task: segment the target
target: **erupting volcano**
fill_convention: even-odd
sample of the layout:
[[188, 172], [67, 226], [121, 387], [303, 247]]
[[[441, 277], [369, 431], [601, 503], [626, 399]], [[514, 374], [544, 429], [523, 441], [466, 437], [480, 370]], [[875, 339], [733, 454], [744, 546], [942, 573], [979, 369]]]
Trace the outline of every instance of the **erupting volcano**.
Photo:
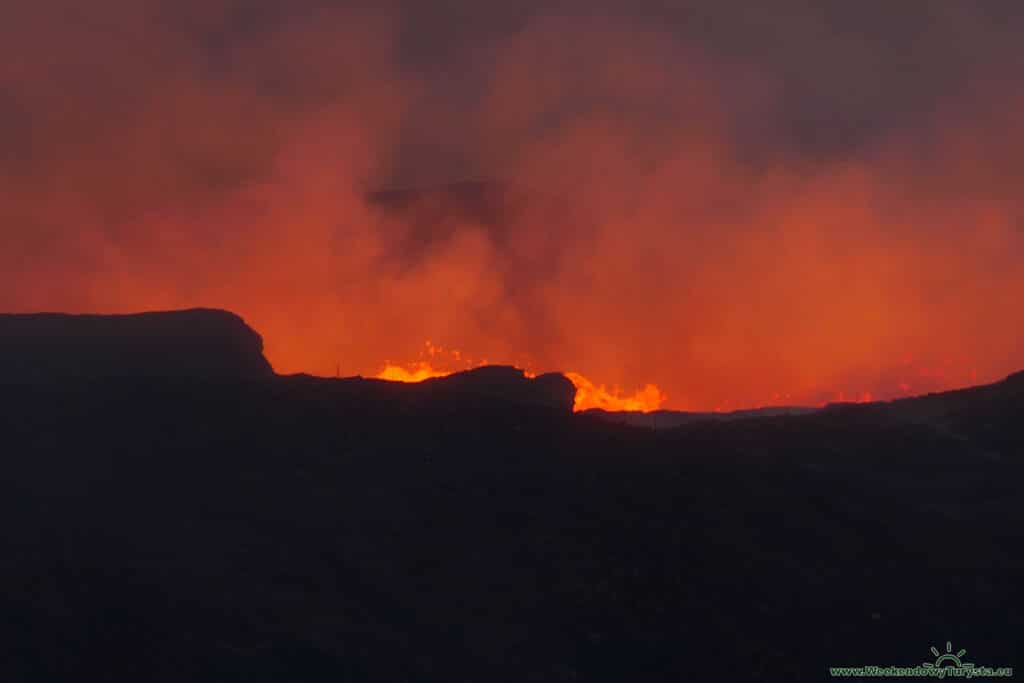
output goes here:
[[[431, 58], [409, 56], [408, 33], [385, 15], [329, 10], [227, 32], [217, 11], [159, 25], [141, 47], [127, 38], [147, 14], [98, 8], [95, 22], [57, 22], [39, 7], [0, 27], [0, 40], [21, 57], [0, 67], [0, 186], [2, 227], [0, 310], [111, 313], [213, 306], [236, 311], [264, 335], [268, 358], [278, 373], [381, 376], [409, 381], [468, 367], [465, 359], [419, 358], [422, 339], [469, 351], [492, 363], [571, 373], [582, 407], [703, 411], [888, 399], [998, 380], [1024, 366], [1021, 178], [1024, 174], [1020, 76], [1000, 50], [1017, 44], [1016, 32], [983, 41], [991, 59], [946, 64], [949, 44], [976, 20], [934, 21], [913, 42], [947, 67], [930, 69], [944, 78], [900, 84], [898, 75], [924, 70], [869, 68], [885, 55], [903, 61], [905, 41], [819, 41], [829, 30], [808, 32], [813, 48], [791, 54], [761, 38], [818, 24], [777, 24], [772, 16], [752, 13], [773, 28], [748, 34], [740, 27], [726, 52], [705, 29], [677, 32], [658, 22], [636, 26], [613, 18], [539, 13], [508, 24], [483, 45], [465, 36]], [[27, 37], [59, 24], [54, 45]], [[85, 72], [105, 75], [102, 92], [84, 84]], [[99, 26], [117, 27], [125, 42], [94, 34]], [[139, 50], [163, 55], [143, 69]], [[980, 78], [969, 73], [984, 62], [993, 66]]]
[[1024, 0], [819, 0], [807, 3], [742, 0], [0, 0], [0, 682], [80, 680], [279, 683], [283, 681], [669, 683], [688, 681], [817, 681], [920, 663], [935, 639], [957, 643], [957, 671], [939, 659], [906, 671], [1009, 675], [1020, 660], [1024, 530]]

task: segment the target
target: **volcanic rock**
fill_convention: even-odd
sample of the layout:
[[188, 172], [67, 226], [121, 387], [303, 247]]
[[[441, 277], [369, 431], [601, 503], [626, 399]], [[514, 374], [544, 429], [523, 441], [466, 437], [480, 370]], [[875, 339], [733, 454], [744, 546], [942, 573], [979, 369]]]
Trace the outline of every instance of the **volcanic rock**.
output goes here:
[[266, 378], [273, 375], [272, 367], [264, 356], [262, 338], [238, 316], [226, 311], [207, 309], [120, 315], [22, 314], [0, 314], [0, 375], [6, 383], [26, 383], [61, 381], [70, 379], [153, 378], [178, 377], [232, 379]]
[[576, 390], [570, 379], [559, 373], [548, 373], [532, 378], [526, 377], [524, 371], [515, 367], [494, 365], [481, 367], [428, 381], [423, 384], [457, 394], [470, 395], [484, 399], [496, 399], [522, 405], [529, 405], [572, 412]]

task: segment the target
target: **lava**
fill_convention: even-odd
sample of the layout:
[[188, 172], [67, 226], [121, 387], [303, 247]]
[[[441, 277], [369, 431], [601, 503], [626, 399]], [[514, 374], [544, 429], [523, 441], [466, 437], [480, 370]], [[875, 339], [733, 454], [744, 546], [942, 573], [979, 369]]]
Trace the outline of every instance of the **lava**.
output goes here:
[[577, 372], [566, 372], [565, 375], [573, 382], [577, 390], [574, 409], [578, 411], [595, 408], [611, 411], [631, 411], [648, 412], [660, 409], [667, 398], [657, 385], [648, 383], [631, 395], [625, 394], [617, 387], [610, 389], [603, 384], [598, 385]]
[[386, 363], [382, 371], [375, 376], [376, 378], [391, 381], [411, 383], [420, 382], [430, 378], [441, 377], [451, 374], [451, 371], [442, 371], [434, 369], [426, 360], [412, 364], [410, 367], [406, 367], [390, 363]]
[[[595, 408], [611, 411], [648, 412], [660, 409], [667, 398], [655, 384], [647, 384], [632, 394], [625, 393], [618, 387], [609, 388], [602, 384], [597, 384], [578, 372], [564, 372], [565, 376], [577, 387], [574, 410], [578, 412]], [[434, 366], [431, 360], [422, 359], [404, 365], [389, 362], [374, 376], [378, 379], [410, 383], [420, 382], [432, 378], [447, 376], [460, 370], [442, 369]], [[448, 351], [427, 341], [425, 345], [426, 355], [432, 359], [445, 356], [462, 364], [464, 369], [486, 365], [486, 360], [474, 363], [458, 350]], [[522, 369], [527, 377], [533, 377], [539, 374], [530, 369]]]
[[[809, 406], [822, 407], [834, 403], [868, 403], [902, 398], [947, 390], [953, 386], [969, 386], [977, 384], [978, 377], [976, 368], [953, 373], [951, 361], [947, 360], [939, 367], [913, 367], [913, 361], [906, 359], [903, 364], [903, 379], [878, 391], [866, 389], [855, 390], [810, 388], [795, 397], [792, 393], [775, 392], [761, 400], [726, 400], [718, 402], [711, 408], [711, 412], [725, 413], [738, 410], [778, 406]], [[650, 412], [666, 408], [667, 396], [657, 384], [647, 383], [630, 394], [617, 386], [608, 387], [574, 371], [564, 371], [564, 375], [572, 381], [577, 390], [574, 407], [576, 412], [592, 409], [611, 411]], [[458, 350], [450, 350], [426, 341], [419, 360], [403, 364], [387, 361], [374, 378], [390, 381], [413, 383], [448, 375], [488, 364], [486, 357], [478, 361]], [[527, 362], [509, 363], [521, 368], [528, 378], [538, 374]], [[905, 377], [915, 377], [913, 384]]]

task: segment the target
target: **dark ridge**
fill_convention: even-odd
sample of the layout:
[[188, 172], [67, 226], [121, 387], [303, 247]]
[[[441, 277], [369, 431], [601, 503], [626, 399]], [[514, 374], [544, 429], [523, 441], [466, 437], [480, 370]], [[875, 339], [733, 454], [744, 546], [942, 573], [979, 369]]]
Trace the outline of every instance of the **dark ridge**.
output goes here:
[[551, 408], [564, 412], [571, 412], [574, 404], [576, 388], [568, 378], [559, 373], [550, 373], [527, 379], [523, 370], [510, 366], [484, 366], [444, 377], [431, 379], [421, 383], [428, 390], [435, 387], [454, 394], [483, 399], [497, 399], [517, 404]]
[[[234, 313], [212, 309], [189, 310], [118, 315], [24, 314], [0, 314], [0, 381], [13, 384], [50, 383], [81, 380], [156, 380], [160, 379], [261, 380], [276, 376], [262, 352], [262, 338]], [[443, 401], [498, 401], [514, 406], [531, 406], [571, 413], [575, 395], [575, 386], [561, 374], [550, 374], [531, 379], [521, 370], [508, 366], [487, 366], [420, 383], [393, 387], [395, 392], [433, 397]], [[338, 385], [320, 382], [323, 387]]]
[[[247, 348], [234, 377], [212, 382], [190, 376], [152, 377], [151, 359], [125, 361], [145, 376], [0, 385], [0, 681], [78, 680], [278, 683], [282, 681], [544, 682], [822, 681], [830, 666], [911, 665], [933, 660], [928, 647], [950, 640], [980, 666], [1019, 666], [1024, 598], [1020, 580], [1024, 559], [1024, 385], [1019, 374], [993, 385], [888, 403], [840, 406], [807, 414], [703, 420], [666, 430], [645, 429], [569, 412], [573, 389], [560, 374], [528, 378], [512, 367], [487, 367], [413, 385], [371, 379], [282, 376], [250, 382], [244, 357], [256, 366], [257, 337], [230, 313], [189, 312], [120, 318], [115, 323], [170, 354], [198, 332], [160, 329], [161, 324], [201, 318], [222, 346]], [[31, 341], [60, 346], [42, 331], [65, 330], [66, 316], [23, 318], [0, 338], [24, 356]], [[83, 340], [82, 320], [108, 331], [114, 321], [81, 319], [71, 326]], [[132, 357], [131, 338], [100, 340]]]
[[510, 366], [485, 366], [415, 383], [407, 383], [360, 377], [334, 378], [315, 377], [301, 374], [280, 377], [281, 385], [320, 396], [324, 400], [360, 401], [373, 406], [390, 405], [432, 414], [451, 410], [472, 411], [482, 407], [492, 410], [504, 410], [510, 415], [527, 410], [537, 409], [544, 413], [569, 414], [573, 409], [576, 389], [570, 380], [560, 373], [548, 373], [529, 379], [521, 369]]
[[718, 421], [727, 422], [746, 419], [801, 415], [817, 412], [819, 408], [798, 406], [774, 406], [762, 408], [737, 410], [729, 412], [701, 412], [662, 410], [647, 412], [609, 411], [598, 408], [588, 409], [585, 413], [607, 421], [635, 426], [663, 429], [667, 429], [703, 421]]
[[0, 314], [0, 381], [15, 383], [83, 379], [182, 377], [263, 379], [273, 375], [272, 367], [264, 356], [262, 338], [235, 313], [211, 309], [188, 310], [117, 315], [80, 315], [49, 313], [27, 314]]

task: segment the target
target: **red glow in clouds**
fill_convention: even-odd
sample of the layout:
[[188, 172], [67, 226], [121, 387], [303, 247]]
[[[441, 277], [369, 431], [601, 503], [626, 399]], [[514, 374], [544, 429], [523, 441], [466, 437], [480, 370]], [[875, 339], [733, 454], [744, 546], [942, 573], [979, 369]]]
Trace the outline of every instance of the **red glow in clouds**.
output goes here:
[[[839, 121], [795, 118], [791, 69], [803, 69], [808, 60], [720, 58], [653, 25], [626, 27], [612, 20], [538, 14], [495, 39], [458, 48], [470, 87], [404, 61], [394, 18], [323, 9], [226, 38], [215, 3], [176, 24], [165, 18], [172, 6], [141, 1], [90, 5], [90, 22], [66, 21], [59, 3], [25, 3], [14, 24], [0, 23], [0, 42], [19, 58], [0, 65], [0, 120], [18, 134], [0, 141], [10, 153], [0, 155], [0, 311], [122, 312], [203, 306], [232, 309], [263, 335], [267, 357], [279, 373], [378, 375], [407, 382], [488, 362], [569, 374], [578, 389], [578, 408], [715, 410], [891, 398], [997, 380], [1024, 366], [1024, 221], [1020, 191], [1024, 162], [1021, 79], [991, 74], [909, 113], [847, 140]], [[811, 80], [850, 108], [882, 86], [895, 99], [903, 90], [877, 83], [886, 69], [860, 69], [858, 40], [812, 42], [838, 70]], [[441, 187], [465, 177], [501, 180], [467, 197], [440, 190], [383, 202], [369, 199], [381, 187]], [[423, 339], [465, 354], [423, 356]], [[917, 27], [945, 50], [937, 28]]]

